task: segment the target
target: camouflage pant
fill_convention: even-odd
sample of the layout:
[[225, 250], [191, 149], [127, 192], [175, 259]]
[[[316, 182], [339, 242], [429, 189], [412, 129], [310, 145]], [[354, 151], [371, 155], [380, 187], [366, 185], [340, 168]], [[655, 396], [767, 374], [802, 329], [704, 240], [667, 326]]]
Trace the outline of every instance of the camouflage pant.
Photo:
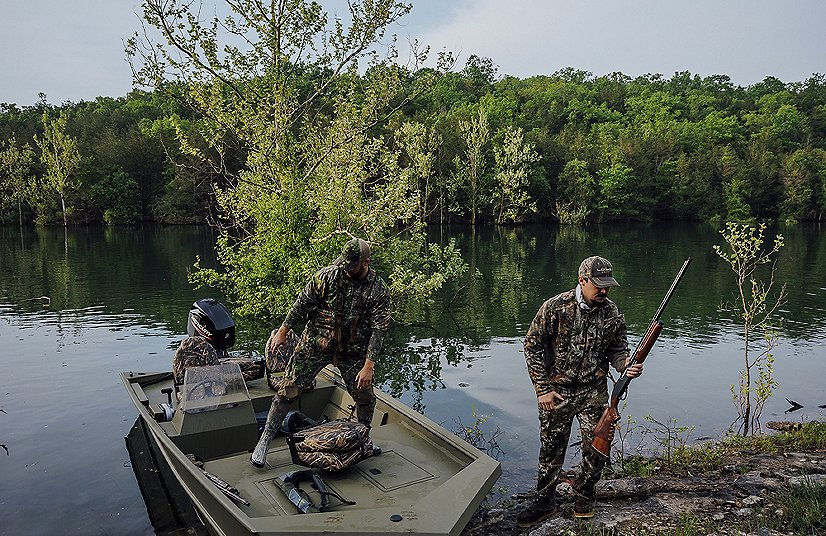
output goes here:
[[[291, 401], [299, 397], [303, 391], [311, 386], [317, 374], [327, 365], [333, 363], [333, 354], [323, 352], [310, 344], [300, 344], [291, 358], [287, 366], [283, 377], [276, 390], [267, 419], [267, 427], [278, 427], [288, 411]], [[364, 365], [364, 357], [345, 354], [338, 356], [337, 364], [348, 392], [356, 403], [356, 412], [358, 421], [370, 427], [376, 403], [376, 399], [372, 386], [361, 389], [356, 388], [356, 376]]]
[[582, 461], [577, 479], [574, 486], [576, 492], [589, 498], [594, 498], [594, 489], [605, 463], [605, 459], [591, 448], [595, 428], [607, 404], [607, 391], [604, 385], [583, 391], [565, 392], [560, 393], [566, 400], [555, 410], [539, 410], [540, 432], [540, 450], [536, 493], [537, 499], [550, 499], [554, 497], [557, 480], [565, 459], [566, 451], [574, 418], [578, 419], [581, 431]]

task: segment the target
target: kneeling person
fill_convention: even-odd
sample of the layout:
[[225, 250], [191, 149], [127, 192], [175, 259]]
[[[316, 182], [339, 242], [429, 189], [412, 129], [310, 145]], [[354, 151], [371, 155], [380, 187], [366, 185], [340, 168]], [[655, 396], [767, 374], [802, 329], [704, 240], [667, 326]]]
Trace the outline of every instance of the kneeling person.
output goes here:
[[330, 266], [321, 270], [307, 283], [281, 325], [268, 342], [268, 352], [272, 353], [286, 341], [289, 331], [297, 324], [306, 320], [306, 325], [274, 396], [262, 435], [250, 458], [250, 463], [259, 469], [265, 466], [267, 449], [287, 412], [292, 401], [299, 397], [312, 383], [316, 375], [328, 364], [334, 364], [340, 371], [348, 391], [355, 401], [358, 421], [369, 427], [372, 421], [376, 400], [373, 390], [373, 369], [390, 322], [390, 302], [388, 287], [370, 266], [371, 251], [367, 241], [353, 238], [344, 245], [341, 256]]

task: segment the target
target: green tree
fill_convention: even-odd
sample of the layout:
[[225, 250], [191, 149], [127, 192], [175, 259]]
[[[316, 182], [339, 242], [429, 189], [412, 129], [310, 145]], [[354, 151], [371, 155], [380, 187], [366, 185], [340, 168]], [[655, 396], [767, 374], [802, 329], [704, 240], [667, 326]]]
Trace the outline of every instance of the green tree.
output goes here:
[[781, 216], [787, 221], [797, 221], [802, 219], [814, 217], [818, 209], [818, 193], [821, 175], [826, 175], [826, 150], [807, 148], [797, 150], [786, 158], [784, 165], [783, 178], [783, 199], [781, 203]]
[[566, 163], [558, 178], [558, 185], [556, 209], [556, 215], [561, 224], [578, 224], [583, 223], [594, 207], [596, 199], [596, 181], [589, 172], [587, 162], [579, 159], [573, 159]]
[[597, 206], [605, 219], [618, 219], [626, 217], [633, 217], [638, 215], [638, 209], [634, 202], [635, 185], [637, 180], [632, 169], [624, 164], [614, 164], [609, 167], [601, 169], [597, 172], [600, 195]]
[[102, 175], [100, 179], [92, 188], [92, 195], [99, 206], [103, 207], [103, 221], [108, 224], [129, 224], [137, 222], [140, 217], [140, 212], [138, 190], [138, 182], [122, 170], [116, 169]]
[[54, 191], [59, 197], [63, 219], [64, 228], [68, 225], [67, 208], [67, 197], [75, 187], [74, 176], [81, 161], [81, 156], [77, 148], [77, 140], [67, 134], [66, 129], [68, 121], [68, 115], [62, 111], [57, 119], [51, 119], [45, 111], [41, 119], [44, 131], [42, 136], [35, 136], [35, 142], [41, 151], [40, 160], [45, 170], [42, 185], [48, 190]]
[[396, 141], [402, 149], [407, 160], [406, 165], [402, 168], [402, 173], [411, 184], [411, 188], [418, 192], [420, 198], [419, 203], [419, 220], [425, 223], [431, 214], [429, 203], [432, 193], [436, 159], [436, 151], [441, 141], [439, 134], [422, 123], [406, 122], [396, 132]]
[[[410, 5], [393, 0], [358, 0], [347, 3], [348, 15], [331, 19], [318, 2], [298, 0], [229, 0], [229, 15], [202, 22], [197, 4], [182, 0], [143, 0], [144, 18], [163, 38], [149, 43], [136, 34], [126, 45], [137, 83], [173, 94], [193, 111], [197, 128], [177, 133], [182, 153], [201, 160], [219, 180], [216, 192], [221, 224], [216, 253], [225, 270], [204, 269], [197, 262], [193, 282], [220, 287], [235, 303], [239, 314], [275, 318], [287, 310], [305, 279], [336, 256], [344, 239], [360, 235], [373, 244], [375, 265], [388, 276], [397, 306], [430, 300], [434, 291], [463, 268], [458, 252], [451, 243], [443, 247], [426, 243], [419, 205], [420, 197], [402, 175], [399, 150], [393, 149], [381, 129], [415, 97], [433, 85], [438, 70], [409, 71], [395, 64], [396, 50], [391, 44], [388, 57], [381, 57], [373, 50], [391, 24], [409, 11]], [[418, 50], [414, 50], [417, 65], [425, 58]]]
[[494, 182], [496, 189], [494, 202], [497, 223], [515, 222], [522, 221], [525, 215], [536, 211], [536, 205], [528, 191], [533, 164], [539, 160], [539, 156], [533, 145], [525, 141], [522, 129], [518, 127], [506, 127], [501, 145], [494, 148], [495, 162], [495, 169]]
[[[743, 322], [743, 367], [740, 371], [738, 387], [731, 386], [732, 395], [738, 414], [739, 431], [745, 436], [760, 429], [760, 419], [765, 402], [771, 395], [777, 384], [773, 376], [774, 357], [771, 353], [778, 340], [777, 311], [786, 299], [786, 284], [782, 284], [778, 292], [773, 294], [775, 284], [776, 260], [775, 256], [784, 245], [784, 236], [777, 234], [771, 249], [763, 249], [765, 224], [754, 225], [729, 222], [721, 233], [727, 244], [727, 249], [715, 244], [714, 250], [721, 259], [728, 263], [735, 275], [738, 293], [733, 305]], [[768, 281], [760, 280], [755, 273], [759, 266], [772, 263]], [[760, 348], [758, 340], [762, 340], [764, 346]]]
[[23, 227], [23, 205], [29, 197], [32, 181], [31, 172], [34, 161], [34, 152], [28, 143], [21, 147], [17, 145], [16, 137], [13, 137], [0, 146], [0, 185], [0, 206], [13, 206], [17, 208], [19, 225]]
[[486, 172], [486, 146], [490, 137], [487, 116], [481, 106], [476, 116], [467, 121], [460, 121], [459, 126], [465, 146], [466, 151], [463, 157], [457, 156], [455, 161], [457, 173], [467, 192], [471, 217], [471, 224], [475, 226], [488, 192], [488, 188]]

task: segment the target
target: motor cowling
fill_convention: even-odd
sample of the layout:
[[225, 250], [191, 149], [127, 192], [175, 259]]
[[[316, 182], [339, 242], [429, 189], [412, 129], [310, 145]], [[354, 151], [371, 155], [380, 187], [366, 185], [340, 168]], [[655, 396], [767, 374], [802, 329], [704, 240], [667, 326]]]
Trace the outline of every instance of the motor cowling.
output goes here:
[[189, 312], [187, 323], [187, 331], [189, 336], [198, 336], [203, 337], [218, 351], [225, 351], [235, 343], [235, 324], [228, 310], [224, 305], [213, 298], [206, 298], [194, 302]]

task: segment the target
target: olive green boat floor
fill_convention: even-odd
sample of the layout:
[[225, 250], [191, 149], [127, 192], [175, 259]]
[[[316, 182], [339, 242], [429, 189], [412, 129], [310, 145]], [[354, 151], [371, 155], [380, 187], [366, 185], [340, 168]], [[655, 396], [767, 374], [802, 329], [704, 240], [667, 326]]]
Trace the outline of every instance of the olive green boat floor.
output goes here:
[[[427, 439], [411, 430], [403, 423], [391, 423], [371, 429], [371, 436], [375, 444], [383, 449], [381, 454], [362, 461], [355, 466], [336, 473], [321, 472], [328, 487], [350, 501], [355, 501], [357, 505], [345, 505], [330, 496], [330, 511], [368, 509], [399, 504], [409, 504], [443, 483], [445, 475], [454, 476], [465, 464], [436, 448]], [[296, 509], [273, 480], [284, 473], [307, 468], [293, 464], [284, 437], [274, 439], [269, 450], [265, 469], [257, 469], [249, 464], [249, 453], [243, 453], [210, 461], [205, 464], [205, 469], [228, 482], [239, 490], [241, 496], [250, 502], [252, 506], [240, 508], [250, 517], [296, 514]], [[319, 494], [306, 481], [300, 485], [315, 503], [319, 503]], [[239, 482], [231, 481], [240, 476]]]

